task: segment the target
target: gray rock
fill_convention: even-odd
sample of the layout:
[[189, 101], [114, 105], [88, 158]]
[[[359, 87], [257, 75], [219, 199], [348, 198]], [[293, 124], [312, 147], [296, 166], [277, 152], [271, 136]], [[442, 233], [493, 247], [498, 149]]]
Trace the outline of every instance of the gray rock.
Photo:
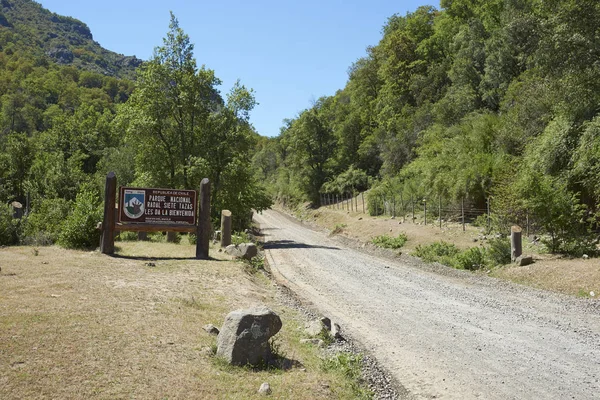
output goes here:
[[589, 260], [589, 256], [587, 254], [583, 254], [582, 258], [587, 260], [588, 258]]
[[330, 318], [326, 317], [322, 317], [320, 320], [322, 324], [327, 330], [331, 330], [331, 322]]
[[337, 339], [341, 339], [342, 338], [340, 325], [332, 321], [330, 333], [333, 337]]
[[256, 307], [254, 308], [234, 311], [228, 314], [222, 326], [217, 339], [217, 356], [223, 358], [232, 365], [258, 365], [262, 363], [267, 363], [271, 360], [272, 356], [268, 340], [277, 333], [278, 333], [282, 326], [281, 319], [277, 314], [265, 307]]
[[230, 245], [225, 248], [225, 252], [228, 254], [238, 258], [243, 258], [248, 260], [254, 257], [258, 254], [258, 250], [257, 246], [253, 243], [244, 243], [237, 245]]
[[265, 395], [270, 395], [272, 392], [271, 388], [269, 383], [265, 382], [263, 383], [262, 383], [258, 391], [258, 393]]
[[515, 261], [515, 264], [519, 266], [526, 266], [534, 263], [533, 258], [532, 256], [522, 255], [518, 257], [517, 257]]
[[203, 328], [206, 332], [212, 335], [217, 335], [220, 333], [219, 329], [212, 324], [208, 324], [203, 327]]
[[321, 321], [317, 320], [313, 320], [308, 323], [305, 328], [305, 333], [309, 335], [310, 336], [316, 336], [320, 334], [323, 329], [323, 325]]

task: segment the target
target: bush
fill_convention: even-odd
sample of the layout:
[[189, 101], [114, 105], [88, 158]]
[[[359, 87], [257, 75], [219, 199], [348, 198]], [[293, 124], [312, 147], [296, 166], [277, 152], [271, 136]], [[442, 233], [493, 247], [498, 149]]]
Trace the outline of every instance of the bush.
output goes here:
[[53, 199], [45, 199], [35, 208], [33, 212], [28, 215], [24, 223], [24, 229], [23, 234], [25, 243], [35, 245], [47, 245], [57, 242], [61, 231], [61, 227], [67, 218], [72, 208], [72, 202], [59, 198]]
[[68, 248], [75, 248], [79, 249], [90, 248], [94, 248], [98, 246], [101, 234], [100, 230], [96, 229], [97, 223], [101, 221], [103, 212], [99, 194], [92, 190], [87, 190], [83, 189], [77, 195], [73, 211], [64, 222], [57, 242], [62, 246]]
[[137, 232], [132, 232], [124, 231], [119, 233], [115, 240], [126, 241], [136, 241], [138, 240], [138, 236]]
[[474, 247], [455, 255], [454, 262], [452, 266], [459, 269], [473, 270], [477, 270], [483, 267], [486, 263], [486, 253], [485, 249]]
[[20, 220], [13, 219], [13, 211], [11, 205], [0, 205], [0, 245], [10, 245], [17, 244], [19, 239], [19, 230]]
[[511, 249], [510, 240], [504, 236], [500, 238], [493, 238], [488, 241], [487, 257], [487, 264], [493, 267], [495, 266], [509, 264], [511, 261]]
[[461, 252], [455, 245], [443, 241], [439, 241], [426, 246], [420, 245], [415, 248], [415, 255], [424, 261], [429, 262], [438, 262], [450, 266], [454, 266], [454, 257]]
[[387, 235], [381, 235], [376, 237], [372, 239], [372, 243], [380, 247], [393, 249], [397, 249], [401, 248], [405, 244], [407, 240], [407, 236], [402, 233], [395, 238], [391, 237]]

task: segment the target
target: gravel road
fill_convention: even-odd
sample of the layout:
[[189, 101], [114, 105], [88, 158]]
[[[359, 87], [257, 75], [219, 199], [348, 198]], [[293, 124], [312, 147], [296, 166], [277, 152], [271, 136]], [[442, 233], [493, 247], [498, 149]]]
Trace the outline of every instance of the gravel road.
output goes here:
[[408, 398], [421, 399], [600, 399], [600, 301], [577, 299], [508, 283], [484, 276], [453, 270], [440, 274], [418, 264], [377, 257], [345, 246], [342, 242], [310, 229], [280, 213], [271, 210], [255, 216], [264, 234], [266, 255], [274, 274], [299, 295], [313, 303], [323, 314], [339, 322], [343, 332], [361, 343], [409, 393]]

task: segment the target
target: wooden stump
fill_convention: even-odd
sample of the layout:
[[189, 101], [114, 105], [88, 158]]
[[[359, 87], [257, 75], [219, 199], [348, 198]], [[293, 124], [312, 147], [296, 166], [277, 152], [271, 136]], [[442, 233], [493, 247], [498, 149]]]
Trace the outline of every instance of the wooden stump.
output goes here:
[[204, 178], [201, 183], [200, 192], [199, 211], [197, 231], [196, 259], [209, 259], [209, 251], [211, 230], [210, 211], [210, 201], [211, 191], [209, 179]]
[[511, 259], [514, 263], [518, 257], [522, 255], [522, 228], [516, 225], [511, 227]]
[[114, 172], [110, 172], [106, 177], [105, 190], [104, 215], [104, 221], [102, 225], [102, 234], [100, 247], [103, 254], [114, 254], [114, 239], [115, 217], [115, 209], [116, 187], [117, 180]]
[[223, 210], [221, 214], [221, 247], [226, 247], [231, 244], [231, 219], [232, 213], [228, 210]]

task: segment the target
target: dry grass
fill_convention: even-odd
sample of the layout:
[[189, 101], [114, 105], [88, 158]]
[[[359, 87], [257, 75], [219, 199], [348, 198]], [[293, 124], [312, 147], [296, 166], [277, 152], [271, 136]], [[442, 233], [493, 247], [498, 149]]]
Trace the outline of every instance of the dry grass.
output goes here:
[[[332, 230], [337, 226], [345, 225], [340, 234], [365, 242], [371, 241], [374, 237], [385, 234], [395, 236], [404, 232], [409, 239], [401, 250], [409, 255], [418, 245], [425, 245], [442, 240], [454, 244], [462, 249], [485, 245], [481, 240], [473, 242], [483, 234], [480, 228], [467, 225], [466, 232], [462, 231], [462, 225], [457, 223], [443, 223], [441, 231], [436, 220], [426, 226], [410, 222], [410, 218], [371, 217], [366, 214], [323, 208], [316, 210], [307, 210], [301, 217], [323, 228]], [[576, 296], [588, 296], [592, 290], [596, 298], [600, 297], [600, 259], [572, 259], [546, 256], [540, 253], [540, 247], [524, 240], [524, 252], [535, 256], [536, 263], [527, 267], [506, 266], [492, 271], [493, 276], [526, 285]]]
[[[302, 322], [294, 311], [278, 305], [275, 288], [263, 277], [246, 275], [241, 264], [214, 250], [211, 254], [216, 260], [201, 261], [193, 260], [194, 246], [162, 243], [128, 242], [119, 244], [119, 257], [108, 257], [95, 252], [68, 251], [54, 247], [35, 248], [17, 247], [0, 249], [0, 365], [4, 366], [0, 379], [0, 399], [44, 398], [77, 399], [83, 398], [196, 399], [244, 399], [261, 398], [256, 391], [264, 380], [272, 385], [274, 399], [352, 398], [350, 384], [336, 375], [320, 371], [320, 361], [314, 349], [299, 343]], [[265, 303], [281, 315], [284, 326], [277, 339], [288, 359], [299, 362], [289, 370], [252, 371], [248, 369], [225, 367], [206, 351], [217, 341], [201, 329], [207, 322], [219, 326], [230, 310]]]
[[546, 258], [538, 258], [534, 264], [525, 267], [507, 266], [492, 271], [492, 275], [502, 279], [506, 279], [518, 283], [543, 289], [550, 290], [566, 294], [584, 297], [591, 297], [589, 292], [594, 292], [596, 297], [600, 296], [600, 259], [590, 259], [586, 260], [580, 259]]

